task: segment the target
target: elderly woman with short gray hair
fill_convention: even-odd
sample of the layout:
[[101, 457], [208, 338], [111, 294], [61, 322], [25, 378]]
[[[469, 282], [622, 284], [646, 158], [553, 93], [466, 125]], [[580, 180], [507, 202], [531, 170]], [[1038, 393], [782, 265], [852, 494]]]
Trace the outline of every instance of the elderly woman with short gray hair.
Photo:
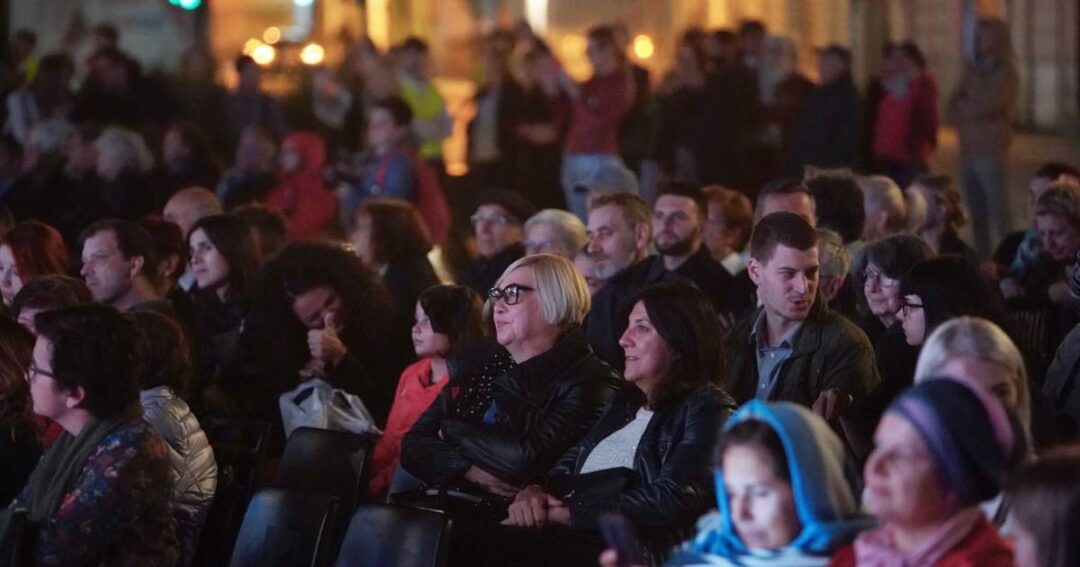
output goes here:
[[527, 255], [546, 253], [564, 257], [572, 260], [575, 256], [587, 243], [586, 228], [580, 219], [568, 211], [557, 209], [543, 209], [528, 219], [525, 224], [525, 249]]
[[488, 294], [485, 310], [494, 326], [496, 342], [479, 344], [463, 349], [449, 360], [450, 383], [402, 441], [402, 467], [426, 484], [472, 491], [496, 505], [488, 510], [505, 517], [506, 505], [519, 488], [543, 476], [556, 460], [588, 431], [620, 383], [619, 374], [597, 357], [585, 339], [581, 324], [591, 305], [587, 285], [570, 260], [552, 254], [529, 255], [511, 264]]

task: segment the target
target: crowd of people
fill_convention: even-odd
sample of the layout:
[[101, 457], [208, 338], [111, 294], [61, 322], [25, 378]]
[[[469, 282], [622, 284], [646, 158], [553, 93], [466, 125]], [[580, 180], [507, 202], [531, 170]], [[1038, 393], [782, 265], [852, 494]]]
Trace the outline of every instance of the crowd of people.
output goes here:
[[[944, 106], [924, 55], [912, 41], [884, 45], [879, 74], [862, 96], [851, 78], [851, 51], [835, 44], [818, 51], [819, 82], [800, 75], [793, 42], [750, 20], [734, 31], [686, 31], [670, 71], [657, 81], [627, 57], [628, 30], [621, 24], [595, 26], [587, 33], [590, 79], [573, 81], [544, 41], [523, 25], [483, 38], [465, 178], [449, 177], [441, 150], [451, 124], [423, 39], [410, 38], [383, 54], [368, 40], [351, 47], [340, 70], [315, 69], [300, 95], [283, 101], [263, 91], [256, 61], [238, 56], [236, 90], [221, 89], [205, 52], [187, 52], [180, 77], [152, 77], [121, 49], [115, 27], [93, 29], [94, 53], [83, 63], [62, 52], [36, 57], [32, 32], [19, 32], [0, 154], [0, 522], [0, 555], [18, 538], [37, 564], [192, 565], [217, 484], [218, 466], [200, 421], [244, 418], [269, 423], [271, 464], [287, 441], [279, 397], [316, 378], [359, 398], [379, 432], [366, 473], [367, 500], [443, 510], [454, 519], [450, 564], [870, 565], [1074, 566], [1080, 558], [1080, 171], [1070, 164], [1046, 163], [1030, 176], [1027, 227], [1010, 232], [1005, 175], [1016, 70], [1003, 21], [980, 20], [962, 80]], [[959, 128], [962, 186], [930, 169], [941, 105]], [[613, 514], [621, 515], [637, 536], [604, 540]], [[959, 236], [970, 217], [976, 246]]]

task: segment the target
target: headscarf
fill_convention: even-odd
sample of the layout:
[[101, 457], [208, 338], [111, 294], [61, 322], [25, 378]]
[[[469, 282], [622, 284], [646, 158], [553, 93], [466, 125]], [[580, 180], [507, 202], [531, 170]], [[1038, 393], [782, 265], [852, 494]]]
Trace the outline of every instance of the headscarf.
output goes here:
[[846, 474], [846, 454], [842, 443], [826, 422], [808, 409], [793, 403], [770, 403], [754, 400], [747, 403], [725, 423], [725, 431], [746, 420], [759, 420], [771, 427], [781, 441], [788, 464], [795, 507], [802, 529], [793, 541], [783, 548], [772, 552], [749, 551], [738, 535], [732, 522], [722, 470], [718, 468], [715, 473], [717, 497], [719, 512], [711, 526], [706, 526], [686, 548], [686, 552], [723, 557], [734, 565], [809, 563], [795, 558], [827, 558], [839, 548], [851, 542], [859, 532], [872, 526], [873, 520], [859, 514], [857, 502]]

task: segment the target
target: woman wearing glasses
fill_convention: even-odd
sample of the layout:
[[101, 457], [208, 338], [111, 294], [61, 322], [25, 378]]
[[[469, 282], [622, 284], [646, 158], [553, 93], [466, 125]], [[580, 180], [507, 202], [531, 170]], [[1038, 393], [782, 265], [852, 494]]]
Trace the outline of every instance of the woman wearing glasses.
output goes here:
[[544, 254], [524, 257], [510, 265], [487, 295], [485, 310], [494, 326], [497, 344], [486, 342], [460, 351], [449, 360], [451, 381], [403, 440], [401, 463], [405, 470], [429, 485], [457, 488], [505, 498], [490, 509], [505, 515], [507, 499], [528, 483], [539, 478], [588, 431], [619, 384], [618, 373], [597, 357], [585, 339], [581, 324], [591, 305], [586, 283], [568, 259]]
[[912, 235], [896, 235], [867, 244], [861, 256], [862, 267], [857, 272], [862, 281], [865, 303], [859, 302], [870, 315], [861, 325], [873, 341], [876, 365], [882, 378], [879, 386], [850, 409], [846, 415], [845, 427], [849, 429], [849, 438], [861, 440], [860, 444], [866, 446], [854, 447], [860, 460], [869, 454], [871, 437], [879, 419], [888, 405], [898, 394], [911, 385], [919, 349], [907, 343], [902, 326], [897, 315], [901, 305], [900, 284], [901, 278], [911, 267], [933, 256], [931, 249], [922, 239]]
[[975, 264], [960, 256], [944, 255], [927, 260], [916, 265], [903, 278], [900, 286], [901, 306], [897, 313], [902, 324], [907, 344], [919, 347], [939, 325], [954, 317], [965, 316], [981, 317], [1001, 325], [1004, 318], [1004, 308], [999, 294], [984, 278]]

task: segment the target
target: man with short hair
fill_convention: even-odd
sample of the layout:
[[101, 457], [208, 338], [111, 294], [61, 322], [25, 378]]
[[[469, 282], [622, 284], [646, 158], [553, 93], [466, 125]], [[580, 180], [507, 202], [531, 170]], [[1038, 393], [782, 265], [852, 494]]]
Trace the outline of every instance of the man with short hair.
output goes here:
[[153, 240], [143, 228], [129, 221], [113, 219], [100, 221], [89, 226], [82, 234], [82, 267], [80, 271], [95, 301], [101, 304], [112, 306], [121, 311], [153, 310], [172, 316], [173, 310], [171, 303], [158, 295], [154, 283], [157, 276], [157, 260]]
[[669, 274], [661, 262], [654, 262], [649, 258], [648, 249], [652, 236], [649, 207], [639, 196], [625, 193], [611, 193], [598, 196], [590, 202], [587, 229], [588, 242], [585, 249], [594, 261], [594, 275], [605, 282], [593, 296], [591, 309], [584, 323], [586, 337], [598, 355], [613, 366], [621, 370], [624, 365], [624, 354], [618, 342], [627, 326], [626, 316], [634, 298], [644, 286], [667, 279]]
[[817, 225], [816, 202], [813, 195], [805, 184], [797, 178], [785, 177], [776, 179], [766, 184], [758, 193], [754, 213], [755, 223], [764, 217], [772, 213], [784, 211], [793, 213], [803, 217], [812, 227]]
[[518, 193], [501, 189], [490, 189], [483, 192], [477, 201], [478, 205], [474, 213], [470, 218], [472, 222], [478, 255], [473, 262], [462, 270], [458, 278], [458, 283], [475, 289], [484, 297], [509, 265], [525, 255], [523, 223], [536, 212], [532, 204]]
[[[162, 213], [162, 219], [178, 226], [186, 247], [187, 239], [194, 224], [205, 217], [222, 214], [223, 209], [215, 194], [208, 189], [201, 187], [189, 187], [180, 190], [167, 200]], [[194, 275], [189, 265], [177, 279], [177, 284], [186, 292], [193, 288], [195, 281]]]
[[824, 300], [818, 297], [819, 261], [817, 236], [812, 226], [795, 213], [781, 212], [767, 215], [758, 222], [751, 238], [751, 256], [747, 269], [758, 290], [761, 306], [736, 326], [726, 339], [724, 346], [728, 363], [727, 391], [740, 402], [756, 399], [794, 402], [809, 407], [829, 421], [839, 417], [855, 400], [873, 389], [880, 380], [869, 340], [860, 329], [840, 315], [830, 311]]
[[724, 321], [733, 321], [745, 310], [750, 307], [750, 293], [736, 293], [732, 276], [717, 262], [712, 258], [704, 242], [707, 207], [705, 195], [696, 185], [678, 182], [668, 182], [661, 186], [659, 196], [654, 206], [652, 219], [653, 241], [660, 255], [652, 261], [661, 263], [665, 271], [671, 272], [692, 282], [708, 296]]
[[839, 45], [832, 44], [818, 51], [819, 86], [813, 90], [803, 106], [798, 120], [792, 148], [790, 171], [802, 173], [804, 166], [810, 165], [824, 168], [853, 167], [857, 156], [859, 138], [858, 121], [861, 114], [858, 90], [852, 79], [850, 50]]

